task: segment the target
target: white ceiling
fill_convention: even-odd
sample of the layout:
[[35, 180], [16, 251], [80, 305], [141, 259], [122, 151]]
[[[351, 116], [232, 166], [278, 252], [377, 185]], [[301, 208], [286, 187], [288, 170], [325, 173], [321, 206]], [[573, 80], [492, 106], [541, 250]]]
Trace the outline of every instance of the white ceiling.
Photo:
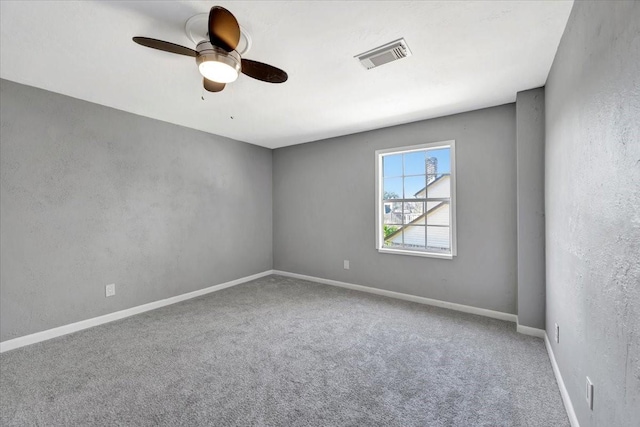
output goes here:
[[[0, 1], [0, 77], [111, 107], [270, 148], [279, 147], [513, 102], [516, 92], [544, 85], [572, 5], [572, 1], [351, 1], [192, 1], [180, 2], [158, 1]], [[229, 9], [251, 36], [254, 44], [245, 57], [277, 66], [287, 71], [290, 79], [282, 85], [264, 83], [243, 75], [219, 94], [204, 93], [194, 59], [142, 47], [130, 41], [133, 36], [145, 36], [194, 47], [184, 31], [184, 23], [194, 14], [206, 12], [216, 3]], [[404, 36], [414, 56], [366, 71], [353, 56]]]

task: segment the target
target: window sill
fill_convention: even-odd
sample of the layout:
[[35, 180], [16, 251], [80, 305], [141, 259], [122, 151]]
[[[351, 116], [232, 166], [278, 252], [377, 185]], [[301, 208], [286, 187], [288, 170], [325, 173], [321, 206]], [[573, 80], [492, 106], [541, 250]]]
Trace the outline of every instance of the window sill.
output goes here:
[[454, 256], [453, 254], [448, 254], [429, 252], [423, 252], [406, 250], [398, 249], [378, 248], [378, 252], [387, 254], [404, 255], [423, 257], [443, 259], [447, 259], [452, 260]]

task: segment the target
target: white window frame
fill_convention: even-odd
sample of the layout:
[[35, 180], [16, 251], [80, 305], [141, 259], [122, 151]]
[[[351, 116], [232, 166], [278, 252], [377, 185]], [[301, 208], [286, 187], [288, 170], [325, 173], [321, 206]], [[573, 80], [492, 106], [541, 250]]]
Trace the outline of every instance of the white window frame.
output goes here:
[[[377, 150], [375, 152], [375, 194], [376, 199], [375, 203], [376, 219], [376, 248], [379, 253], [395, 254], [446, 259], [451, 259], [457, 255], [456, 218], [456, 177], [455, 154], [455, 140], [434, 142], [417, 145]], [[383, 226], [383, 212], [384, 208], [383, 193], [383, 178], [382, 174], [383, 170], [382, 161], [384, 155], [391, 155], [438, 148], [450, 148], [451, 171], [450, 174], [451, 190], [450, 199], [450, 234], [451, 254], [405, 249], [399, 249], [389, 248], [384, 246]]]

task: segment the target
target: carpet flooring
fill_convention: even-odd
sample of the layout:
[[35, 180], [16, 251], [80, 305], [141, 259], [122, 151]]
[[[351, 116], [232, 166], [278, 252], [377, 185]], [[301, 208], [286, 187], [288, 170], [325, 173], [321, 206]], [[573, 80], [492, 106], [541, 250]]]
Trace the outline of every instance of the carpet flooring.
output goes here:
[[279, 276], [269, 276], [208, 295], [34, 345], [0, 354], [0, 426], [101, 426], [106, 425], [231, 426], [570, 426], [542, 339], [518, 334], [512, 323]]

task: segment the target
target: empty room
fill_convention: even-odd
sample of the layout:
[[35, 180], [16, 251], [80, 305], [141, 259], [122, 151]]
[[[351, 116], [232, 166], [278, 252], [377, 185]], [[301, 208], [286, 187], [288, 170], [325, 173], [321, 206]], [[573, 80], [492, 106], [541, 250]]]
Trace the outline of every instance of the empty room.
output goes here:
[[0, 1], [0, 426], [408, 426], [638, 427], [640, 422], [640, 1]]

